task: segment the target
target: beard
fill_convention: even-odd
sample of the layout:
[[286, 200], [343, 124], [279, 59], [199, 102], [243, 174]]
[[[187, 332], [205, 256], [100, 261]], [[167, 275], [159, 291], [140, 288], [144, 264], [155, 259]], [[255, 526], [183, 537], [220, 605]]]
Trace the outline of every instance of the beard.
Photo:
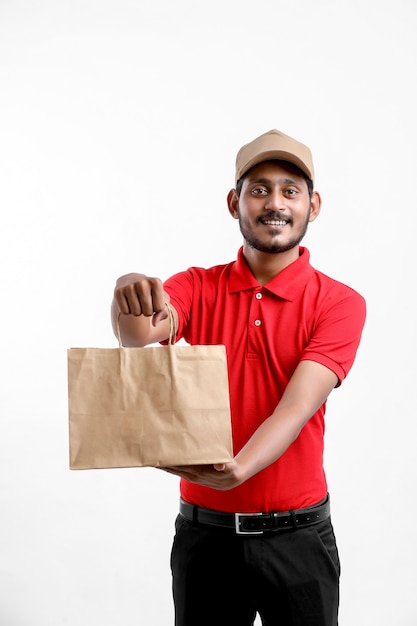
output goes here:
[[[284, 243], [273, 241], [267, 244], [264, 240], [260, 240], [250, 229], [244, 222], [239, 213], [239, 225], [241, 233], [246, 243], [251, 247], [261, 252], [272, 254], [280, 253], [288, 251], [298, 246], [306, 234], [308, 228], [310, 213], [310, 209], [305, 221], [299, 233], [294, 235], [293, 237]], [[274, 219], [274, 217], [269, 215], [270, 219]], [[277, 216], [275, 219], [279, 219]]]

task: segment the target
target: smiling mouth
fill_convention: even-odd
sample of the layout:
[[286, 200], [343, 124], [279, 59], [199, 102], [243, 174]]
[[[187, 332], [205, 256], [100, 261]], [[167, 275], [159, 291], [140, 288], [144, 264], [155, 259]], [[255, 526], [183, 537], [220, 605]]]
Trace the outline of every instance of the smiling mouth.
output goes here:
[[285, 226], [288, 222], [285, 220], [274, 220], [268, 219], [270, 220], [260, 220], [262, 224], [266, 225], [279, 226]]
[[289, 216], [286, 216], [279, 213], [269, 212], [268, 214], [260, 215], [257, 220], [262, 225], [278, 227], [283, 227], [292, 222]]

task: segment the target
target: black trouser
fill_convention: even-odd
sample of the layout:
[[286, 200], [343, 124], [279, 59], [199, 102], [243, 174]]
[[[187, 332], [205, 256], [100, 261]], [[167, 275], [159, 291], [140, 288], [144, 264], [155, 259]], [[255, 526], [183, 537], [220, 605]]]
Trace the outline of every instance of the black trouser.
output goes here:
[[330, 518], [316, 525], [261, 535], [245, 536], [235, 534], [233, 530], [194, 524], [179, 515], [176, 521], [176, 529], [171, 558], [176, 626], [252, 626], [258, 612], [264, 626], [337, 626], [338, 618], [340, 563]]

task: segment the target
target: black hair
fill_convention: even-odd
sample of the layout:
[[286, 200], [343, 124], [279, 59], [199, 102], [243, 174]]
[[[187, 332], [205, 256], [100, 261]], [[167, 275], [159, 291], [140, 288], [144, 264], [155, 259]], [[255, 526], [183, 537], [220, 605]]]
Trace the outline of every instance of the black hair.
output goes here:
[[[291, 165], [297, 172], [300, 175], [305, 179], [307, 186], [310, 199], [311, 199], [314, 188], [313, 182], [307, 175], [304, 171], [294, 164], [287, 161], [277, 159], [275, 160], [286, 165]], [[236, 184], [236, 192], [238, 197], [240, 197], [243, 182], [245, 178], [251, 170], [251, 168], [242, 175], [239, 179]]]

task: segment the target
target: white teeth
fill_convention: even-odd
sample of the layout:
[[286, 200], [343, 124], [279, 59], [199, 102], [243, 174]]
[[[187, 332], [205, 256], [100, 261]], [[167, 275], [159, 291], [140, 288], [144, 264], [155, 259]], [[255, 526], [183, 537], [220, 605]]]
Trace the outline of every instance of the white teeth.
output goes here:
[[286, 225], [287, 222], [283, 220], [264, 220], [264, 224], [271, 225], [283, 226]]

